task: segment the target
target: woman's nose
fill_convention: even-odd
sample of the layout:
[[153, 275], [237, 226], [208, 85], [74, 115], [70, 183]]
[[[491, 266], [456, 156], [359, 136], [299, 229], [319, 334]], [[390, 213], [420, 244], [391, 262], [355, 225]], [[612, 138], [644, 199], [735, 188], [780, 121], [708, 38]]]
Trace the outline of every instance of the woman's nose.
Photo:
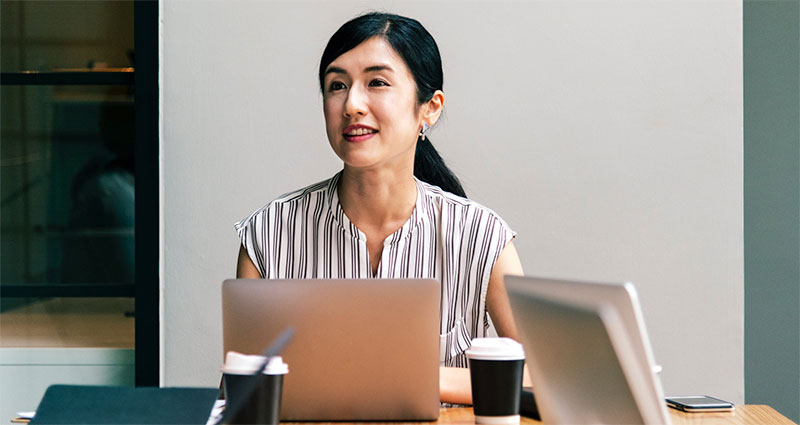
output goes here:
[[344, 107], [344, 115], [347, 117], [351, 117], [357, 115], [367, 115], [366, 99], [362, 90], [357, 87], [353, 87], [348, 92]]

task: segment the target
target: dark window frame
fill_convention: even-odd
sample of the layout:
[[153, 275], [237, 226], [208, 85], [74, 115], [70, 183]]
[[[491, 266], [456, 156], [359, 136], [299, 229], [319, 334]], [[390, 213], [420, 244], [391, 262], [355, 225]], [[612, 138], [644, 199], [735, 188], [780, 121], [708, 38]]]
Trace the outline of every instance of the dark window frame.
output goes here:
[[136, 199], [135, 209], [136, 225], [135, 256], [135, 287], [136, 309], [135, 334], [135, 386], [159, 386], [160, 343], [159, 290], [160, 275], [159, 264], [160, 249], [159, 230], [160, 205], [159, 200], [159, 50], [158, 36], [160, 0], [144, 1], [134, 2], [134, 41], [136, 53], [135, 94], [136, 155], [135, 159]]

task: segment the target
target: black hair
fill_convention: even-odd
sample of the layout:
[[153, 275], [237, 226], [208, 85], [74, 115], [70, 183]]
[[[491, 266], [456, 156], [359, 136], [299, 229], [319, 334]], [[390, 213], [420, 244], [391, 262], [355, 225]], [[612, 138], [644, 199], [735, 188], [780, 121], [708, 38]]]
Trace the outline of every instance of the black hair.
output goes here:
[[[341, 55], [369, 39], [378, 36], [386, 40], [404, 61], [410, 70], [416, 84], [417, 104], [421, 105], [432, 98], [435, 91], [443, 89], [443, 73], [440, 53], [437, 44], [431, 35], [417, 20], [393, 14], [377, 12], [371, 12], [352, 19], [340, 27], [331, 37], [323, 53], [319, 68], [320, 89], [324, 92], [324, 77], [327, 66]], [[414, 169], [414, 175], [419, 179], [462, 197], [467, 196], [459, 180], [447, 166], [428, 138], [419, 137], [416, 146]]]

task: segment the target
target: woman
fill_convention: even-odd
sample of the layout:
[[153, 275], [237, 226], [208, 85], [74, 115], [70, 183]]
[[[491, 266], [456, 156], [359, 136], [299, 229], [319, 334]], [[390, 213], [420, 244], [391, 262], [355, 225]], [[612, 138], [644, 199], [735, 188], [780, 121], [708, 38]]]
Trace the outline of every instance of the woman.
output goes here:
[[517, 337], [503, 282], [504, 274], [522, 274], [521, 266], [512, 241], [515, 233], [492, 211], [468, 199], [455, 175], [448, 169], [424, 133], [439, 120], [444, 104], [443, 75], [438, 47], [429, 33], [415, 20], [386, 13], [369, 13], [345, 23], [330, 39], [321, 59], [319, 76], [327, 134], [332, 149], [344, 163], [343, 170], [330, 179], [279, 197], [236, 225], [242, 244], [239, 254], [237, 276], [241, 278], [434, 278], [442, 283], [440, 399], [446, 403], [471, 404], [469, 377], [464, 353], [472, 338], [486, 336], [492, 326], [500, 336]]

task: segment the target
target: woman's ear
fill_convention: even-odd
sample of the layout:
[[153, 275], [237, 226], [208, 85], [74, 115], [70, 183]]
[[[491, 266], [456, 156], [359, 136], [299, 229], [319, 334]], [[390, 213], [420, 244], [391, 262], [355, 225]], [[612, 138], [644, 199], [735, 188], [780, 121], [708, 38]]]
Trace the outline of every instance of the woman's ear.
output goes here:
[[438, 120], [443, 109], [444, 103], [444, 93], [440, 90], [436, 90], [432, 97], [425, 105], [421, 112], [422, 116], [421, 117], [422, 121], [432, 127]]

